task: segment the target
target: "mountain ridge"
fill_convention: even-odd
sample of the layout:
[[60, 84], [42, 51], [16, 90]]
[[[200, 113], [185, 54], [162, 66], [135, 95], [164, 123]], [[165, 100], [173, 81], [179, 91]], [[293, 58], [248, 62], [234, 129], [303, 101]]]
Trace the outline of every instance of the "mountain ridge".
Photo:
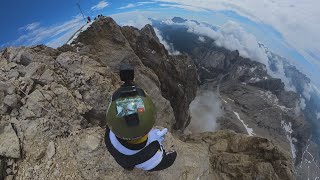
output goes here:
[[[214, 79], [198, 88], [198, 73], [203, 80], [207, 80], [202, 67], [207, 63], [198, 61], [188, 55], [170, 56], [155, 34], [153, 28], [147, 25], [142, 31], [132, 27], [120, 27], [110, 18], [101, 18], [80, 34], [71, 45], [65, 45], [57, 49], [40, 46], [16, 48], [8, 48], [1, 54], [0, 67], [1, 83], [4, 88], [0, 88], [1, 127], [14, 126], [14, 133], [0, 133], [3, 138], [13, 135], [19, 138], [18, 146], [21, 150], [18, 158], [11, 157], [1, 158], [0, 164], [13, 171], [0, 174], [23, 179], [54, 179], [58, 178], [83, 179], [111, 178], [122, 179], [134, 178], [151, 179], [253, 179], [257, 178], [294, 179], [293, 163], [290, 154], [290, 145], [287, 141], [285, 132], [279, 123], [275, 132], [279, 131], [279, 142], [274, 142], [262, 137], [248, 136], [246, 130], [240, 120], [256, 116], [248, 113], [248, 109], [268, 108], [287, 115], [293, 126], [305, 126], [290, 116], [290, 110], [286, 113], [279, 107], [275, 107], [276, 97], [266, 91], [257, 91], [257, 87], [244, 85], [246, 79], [250, 81], [250, 71], [239, 67], [259, 65], [242, 58], [235, 52], [219, 51], [209, 55], [217, 60], [214, 64], [209, 63], [209, 68], [230, 68], [231, 74], [222, 76], [210, 71], [206, 75]], [[108, 102], [108, 98], [122, 83], [117, 75], [119, 65], [125, 61], [134, 65], [137, 73], [136, 83], [150, 95], [158, 109], [156, 125], [166, 127], [170, 130], [165, 142], [165, 147], [174, 147], [178, 153], [177, 162], [169, 169], [159, 172], [152, 173], [135, 170], [131, 172], [126, 171], [116, 164], [103, 145], [103, 128], [105, 124], [105, 112]], [[189, 104], [196, 96], [196, 92], [207, 86], [220, 89], [222, 99], [226, 101], [223, 105], [226, 114], [219, 120], [224, 130], [216, 132], [186, 135], [181, 132], [190, 122]], [[244, 122], [258, 134], [258, 127], [253, 127], [254, 120]], [[178, 99], [182, 102], [180, 106], [172, 107]], [[235, 59], [240, 59], [240, 64], [236, 63]], [[272, 96], [272, 101], [264, 97]], [[269, 112], [265, 111], [264, 116], [268, 116]], [[221, 59], [223, 53], [228, 55]], [[252, 102], [246, 100], [251, 96]], [[299, 143], [304, 143], [301, 137]], [[160, 63], [155, 67], [153, 63]]]

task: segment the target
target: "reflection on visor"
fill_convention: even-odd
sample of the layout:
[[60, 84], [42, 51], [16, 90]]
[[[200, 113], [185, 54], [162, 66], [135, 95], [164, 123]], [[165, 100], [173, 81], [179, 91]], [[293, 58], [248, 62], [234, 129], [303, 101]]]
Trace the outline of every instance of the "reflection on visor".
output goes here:
[[118, 117], [122, 117], [130, 115], [136, 113], [141, 113], [145, 111], [145, 107], [142, 98], [138, 97], [136, 98], [127, 98], [119, 100], [116, 101], [117, 115]]

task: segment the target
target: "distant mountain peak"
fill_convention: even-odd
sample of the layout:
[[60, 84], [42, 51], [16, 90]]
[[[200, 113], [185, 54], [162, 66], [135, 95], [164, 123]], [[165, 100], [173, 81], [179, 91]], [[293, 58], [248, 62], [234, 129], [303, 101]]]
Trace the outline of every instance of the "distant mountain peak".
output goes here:
[[180, 17], [176, 17], [172, 18], [172, 21], [175, 23], [184, 23], [189, 20], [185, 19], [184, 19]]

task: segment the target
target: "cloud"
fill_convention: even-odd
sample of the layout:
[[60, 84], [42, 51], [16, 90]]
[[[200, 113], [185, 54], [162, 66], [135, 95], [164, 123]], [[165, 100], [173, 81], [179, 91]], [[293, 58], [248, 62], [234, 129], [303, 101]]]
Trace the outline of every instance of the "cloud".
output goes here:
[[[285, 71], [284, 66], [284, 62], [280, 60], [276, 60], [273, 65], [276, 66], [277, 71], [275, 71], [269, 70], [269, 66], [270, 65], [266, 64], [268, 68], [268, 74], [273, 77], [281, 79], [282, 81], [285, 85], [285, 90], [290, 91], [298, 92], [296, 90], [296, 89], [292, 83], [292, 79], [287, 77]], [[268, 57], [273, 55], [270, 54], [266, 54], [268, 55]]]
[[310, 100], [311, 96], [311, 92], [313, 92], [314, 91], [311, 86], [310, 84], [305, 84], [304, 87], [303, 96], [308, 100]]
[[319, 34], [320, 30], [320, 12], [318, 8], [320, 5], [320, 1], [310, 0], [281, 0], [283, 1], [266, 0], [262, 2], [254, 0], [233, 1], [221, 0], [156, 0], [157, 2], [174, 3], [181, 6], [190, 6], [195, 8], [194, 11], [198, 9], [204, 9], [218, 11], [223, 11], [227, 10], [236, 12], [238, 14], [256, 22], [269, 25], [281, 33], [287, 42], [306, 58], [311, 63], [316, 65], [320, 68], [319, 59], [315, 59], [307, 50], [311, 49], [315, 52], [320, 52], [320, 38]]
[[138, 6], [137, 4], [133, 4], [131, 3], [127, 5], [119, 8], [117, 9], [125, 9], [132, 8]]
[[172, 43], [170, 43], [166, 42], [164, 38], [162, 36], [161, 32], [156, 28], [154, 28], [156, 34], [161, 44], [163, 44], [166, 49], [169, 53], [171, 55], [180, 55], [181, 53], [179, 51], [175, 50]]
[[173, 25], [173, 24], [177, 25], [186, 26], [188, 32], [193, 33], [200, 35], [199, 40], [202, 41], [203, 36], [209, 37], [214, 40], [216, 45], [233, 51], [238, 50], [241, 56], [252, 59], [251, 60], [259, 62], [263, 64], [267, 67], [268, 74], [275, 78], [279, 78], [283, 81], [285, 85], [285, 89], [289, 91], [296, 91], [295, 87], [292, 84], [292, 80], [289, 78], [287, 78], [284, 69], [284, 65], [282, 61], [277, 61], [275, 65], [277, 66], [278, 71], [274, 72], [269, 69], [269, 59], [268, 55], [263, 48], [260, 48], [258, 41], [254, 35], [244, 30], [238, 23], [231, 21], [228, 22], [219, 27], [217, 31], [207, 25], [203, 23], [198, 23], [189, 20], [183, 23], [175, 23], [170, 20], [165, 20], [161, 22], [169, 25]]
[[40, 26], [40, 23], [38, 22], [33, 22], [35, 23], [31, 23], [24, 26], [18, 29], [20, 30], [31, 31], [35, 29]]
[[317, 119], [319, 119], [320, 121], [320, 112], [318, 112], [317, 115]]
[[304, 98], [300, 98], [300, 104], [299, 104], [301, 109], [304, 110], [305, 110], [306, 106], [306, 103]]
[[[136, 18], [130, 18], [130, 19], [129, 21], [126, 17], [125, 19], [127, 19], [121, 22], [120, 23], [119, 21], [120, 25], [125, 26], [131, 26], [135, 27], [139, 29], [143, 28], [144, 26], [148, 24], [152, 24], [152, 22], [146, 17], [140, 14], [136, 14], [135, 17]], [[118, 17], [122, 15], [121, 14], [119, 15], [113, 15], [117, 18], [120, 18]]]
[[66, 43], [74, 34], [79, 28], [77, 27], [75, 27], [65, 32], [64, 34], [57, 38], [52, 40], [47, 43], [45, 44], [50, 47], [55, 48], [59, 47]]
[[157, 2], [152, 1], [146, 1], [144, 2], [138, 2], [138, 4], [153, 4]]
[[202, 36], [206, 36], [210, 38], [215, 40], [216, 45], [226, 48], [230, 50], [238, 50], [241, 56], [252, 59], [252, 60], [260, 62], [264, 64], [268, 64], [268, 58], [265, 52], [259, 47], [258, 42], [254, 35], [248, 33], [238, 24], [234, 22], [230, 21], [223, 25], [216, 31], [206, 25], [202, 23], [198, 24], [192, 21], [188, 21], [184, 23], [179, 23], [184, 25], [188, 27], [188, 32], [197, 34]]
[[198, 133], [210, 131], [214, 131], [218, 130], [219, 126], [217, 122], [217, 119], [223, 115], [223, 112], [221, 103], [217, 95], [215, 94], [211, 91], [202, 91], [200, 92], [199, 92], [196, 98], [191, 103], [189, 107], [190, 113], [192, 118], [190, 124], [187, 128], [193, 133]]
[[153, 4], [157, 2], [139, 2], [134, 4], [132, 3], [130, 3], [125, 6], [123, 6], [117, 9], [127, 9], [136, 7], [145, 5], [149, 4]]
[[101, 10], [110, 5], [109, 4], [109, 3], [105, 1], [100, 1], [99, 3], [91, 7], [91, 9], [92, 11]]
[[160, 4], [160, 6], [167, 7], [179, 8], [187, 10], [189, 10], [197, 12], [207, 12], [207, 10], [202, 8], [191, 6], [187, 5], [171, 4]]
[[83, 16], [78, 15], [67, 21], [59, 24], [48, 26], [41, 26], [40, 23], [32, 23], [25, 26], [24, 26], [23, 30], [26, 31], [25, 34], [22, 35], [16, 40], [7, 44], [9, 46], [34, 45], [42, 43], [48, 43], [46, 44], [53, 47], [57, 47], [60, 46], [66, 42], [62, 42], [67, 39], [67, 36], [72, 34], [81, 27], [84, 23], [82, 17]]

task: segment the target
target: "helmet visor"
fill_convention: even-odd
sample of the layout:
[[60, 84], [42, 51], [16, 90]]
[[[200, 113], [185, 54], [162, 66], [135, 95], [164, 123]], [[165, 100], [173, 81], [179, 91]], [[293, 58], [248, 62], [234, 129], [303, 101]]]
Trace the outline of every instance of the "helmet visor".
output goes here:
[[121, 118], [122, 117], [124, 117], [132, 115], [138, 113], [143, 113], [145, 110], [145, 106], [142, 98], [138, 97], [133, 97], [135, 98], [126, 98], [117, 100], [116, 102], [117, 116]]

